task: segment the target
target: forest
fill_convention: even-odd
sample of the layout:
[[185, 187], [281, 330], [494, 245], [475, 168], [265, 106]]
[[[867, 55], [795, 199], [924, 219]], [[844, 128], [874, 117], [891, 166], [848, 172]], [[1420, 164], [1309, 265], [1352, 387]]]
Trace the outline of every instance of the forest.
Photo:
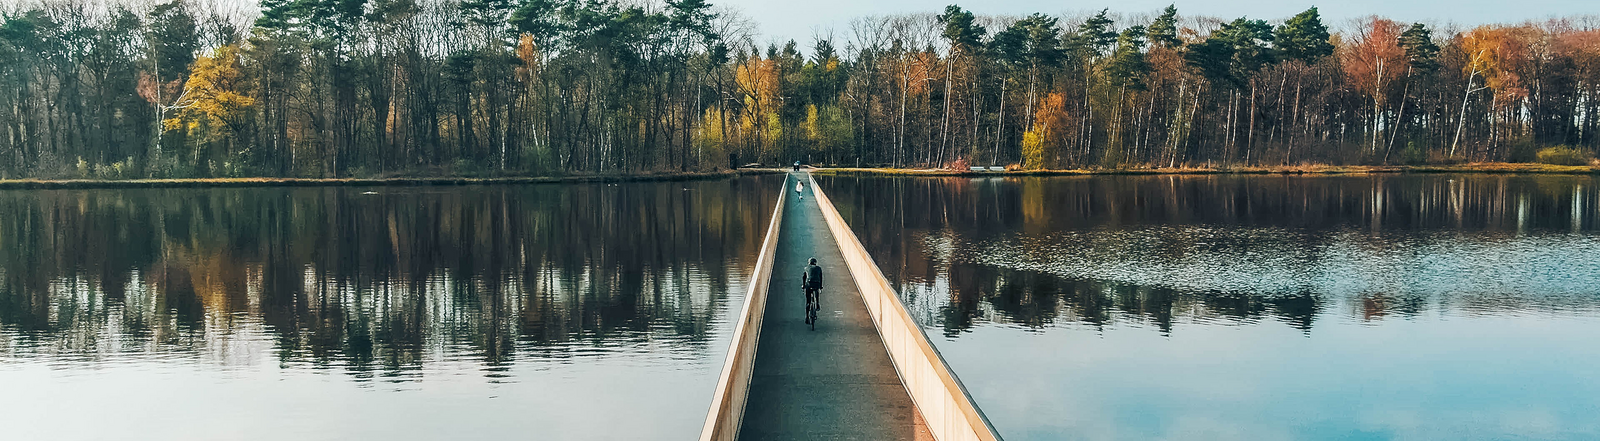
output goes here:
[[1514, 24], [1405, 23], [1374, 16], [1332, 24], [1314, 9], [1276, 20], [1187, 16], [1170, 6], [1160, 11], [982, 16], [954, 4], [935, 13], [861, 17], [804, 41], [764, 40], [748, 18], [703, 0], [268, 0], [249, 5], [220, 0], [129, 1], [41, 0], [0, 6], [0, 178], [97, 178], [487, 176], [712, 171], [754, 163], [890, 167], [1145, 168], [1501, 162], [1591, 163], [1600, 138], [1600, 16], [1577, 16]]

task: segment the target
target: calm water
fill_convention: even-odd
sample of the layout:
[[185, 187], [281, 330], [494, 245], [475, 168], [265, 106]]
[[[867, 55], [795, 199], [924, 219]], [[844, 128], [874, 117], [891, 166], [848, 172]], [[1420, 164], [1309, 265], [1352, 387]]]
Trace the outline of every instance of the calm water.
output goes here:
[[1595, 177], [1418, 176], [1279, 177], [841, 178], [819, 179], [992, 422], [1008, 440], [1600, 440], [1600, 182]]
[[690, 439], [700, 430], [742, 296], [783, 176], [697, 182], [458, 187], [0, 192], [0, 426], [5, 440], [185, 440]]

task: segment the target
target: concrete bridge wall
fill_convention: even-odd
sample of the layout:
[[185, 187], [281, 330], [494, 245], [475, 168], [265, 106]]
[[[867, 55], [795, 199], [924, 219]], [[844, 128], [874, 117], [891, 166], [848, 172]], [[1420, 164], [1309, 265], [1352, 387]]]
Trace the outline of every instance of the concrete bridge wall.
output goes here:
[[[809, 174], [794, 176], [807, 182], [814, 199], [789, 201], [791, 180], [786, 180], [749, 284], [749, 292], [737, 323], [700, 439], [704, 441], [731, 441], [752, 430], [759, 439], [807, 439], [811, 430], [832, 430], [834, 435], [875, 439], [934, 439], [940, 441], [999, 441], [997, 434], [910, 315], [859, 240]], [[828, 301], [861, 301], [865, 307], [844, 305], [838, 316], [824, 318], [822, 331], [798, 334], [790, 318], [779, 317], [772, 342], [760, 343], [769, 298], [775, 260], [787, 260], [789, 266], [799, 267], [805, 255], [815, 255], [828, 267], [837, 267], [841, 260], [850, 284], [829, 290]], [[759, 369], [765, 369], [760, 392], [762, 402], [749, 403]], [[888, 409], [915, 407], [910, 419]], [[749, 405], [755, 405], [755, 421], [745, 428]], [[758, 366], [757, 348], [770, 352]], [[783, 229], [785, 213], [793, 216], [791, 228]], [[784, 232], [785, 249], [778, 250], [780, 232]], [[785, 204], [800, 204], [787, 212]], [[880, 343], [888, 355], [877, 350]]]
[[932, 345], [920, 326], [915, 323], [893, 288], [822, 190], [812, 180], [811, 184], [827, 224], [844, 256], [847, 265], [896, 369], [933, 437], [940, 441], [995, 441], [1001, 439], [981, 411], [973, 403], [963, 386]]
[[776, 247], [788, 193], [786, 180], [778, 190], [780, 195], [757, 259], [756, 268], [750, 279], [744, 307], [735, 326], [729, 350], [717, 384], [707, 418], [700, 437], [701, 441], [724, 440], [735, 440], [740, 430], [740, 426], [747, 401], [764, 314]]

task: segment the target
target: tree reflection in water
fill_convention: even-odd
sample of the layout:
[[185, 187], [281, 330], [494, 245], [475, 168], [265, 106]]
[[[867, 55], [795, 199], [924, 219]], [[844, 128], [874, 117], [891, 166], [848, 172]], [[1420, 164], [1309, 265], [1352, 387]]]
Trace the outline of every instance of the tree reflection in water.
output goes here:
[[919, 320], [953, 339], [983, 321], [1039, 329], [1055, 325], [1101, 328], [1118, 321], [1155, 327], [1167, 335], [1181, 322], [1246, 324], [1270, 318], [1309, 334], [1318, 320], [1336, 312], [1372, 322], [1389, 316], [1412, 317], [1429, 309], [1451, 313], [1571, 312], [1600, 310], [1596, 262], [1561, 258], [1599, 252], [1600, 180], [1587, 176], [1379, 175], [1371, 176], [1154, 176], [920, 178], [835, 176], [818, 179]]
[[284, 367], [339, 368], [359, 379], [416, 377], [421, 365], [450, 359], [479, 362], [491, 375], [522, 359], [557, 360], [622, 352], [651, 352], [668, 359], [705, 357], [709, 333], [748, 272], [775, 200], [778, 176], [688, 182], [454, 187], [0, 191], [0, 318], [0, 358], [71, 360], [79, 366], [126, 357], [198, 358], [228, 365], [253, 364], [260, 353], [272, 353]]

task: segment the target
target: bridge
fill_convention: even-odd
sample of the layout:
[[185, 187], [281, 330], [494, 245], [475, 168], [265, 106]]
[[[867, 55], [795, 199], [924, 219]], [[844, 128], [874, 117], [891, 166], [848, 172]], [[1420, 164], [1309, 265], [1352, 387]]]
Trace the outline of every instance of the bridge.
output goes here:
[[[702, 441], [817, 439], [878, 440], [999, 441], [999, 437], [906, 310], [893, 289], [832, 204], [808, 173], [791, 173], [785, 181], [750, 282], [745, 304], [736, 322], [728, 354], [700, 437]], [[808, 259], [814, 256], [824, 269], [824, 288], [820, 300], [819, 322], [814, 331], [803, 322], [804, 299], [799, 280]], [[793, 191], [798, 182], [806, 183], [803, 193]]]

